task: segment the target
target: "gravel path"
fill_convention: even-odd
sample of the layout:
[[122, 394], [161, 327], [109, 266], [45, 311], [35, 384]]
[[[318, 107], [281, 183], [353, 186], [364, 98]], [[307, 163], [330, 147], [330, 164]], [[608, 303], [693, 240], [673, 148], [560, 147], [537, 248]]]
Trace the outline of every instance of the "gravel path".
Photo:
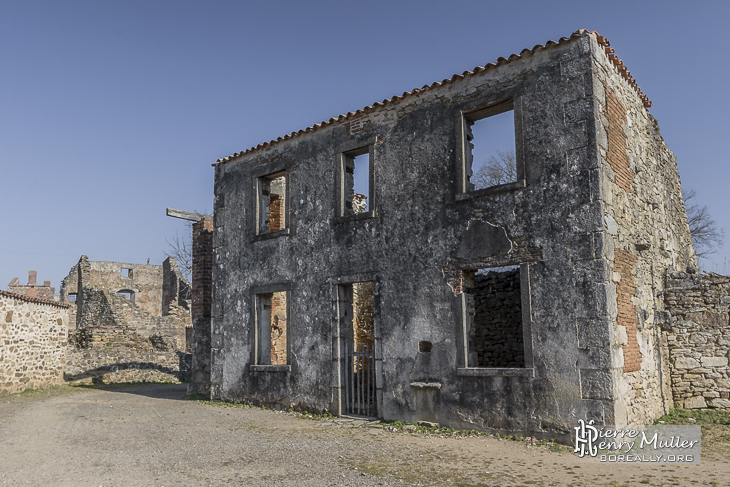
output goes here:
[[41, 392], [0, 397], [0, 485], [65, 486], [217, 486], [221, 485], [268, 486], [538, 485], [728, 485], [730, 466], [727, 458], [703, 459], [703, 464], [686, 466], [641, 464], [613, 465], [579, 459], [570, 451], [554, 452], [522, 442], [482, 437], [461, 438], [417, 435], [389, 430], [361, 421], [303, 419], [288, 413], [208, 404], [184, 399], [185, 385], [141, 385], [116, 387], [102, 390], [64, 387]]

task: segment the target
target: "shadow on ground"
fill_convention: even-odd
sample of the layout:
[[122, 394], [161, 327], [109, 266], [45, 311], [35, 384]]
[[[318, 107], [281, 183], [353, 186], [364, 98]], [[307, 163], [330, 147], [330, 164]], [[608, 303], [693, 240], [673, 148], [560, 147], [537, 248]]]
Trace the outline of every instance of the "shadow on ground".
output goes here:
[[101, 390], [118, 393], [124, 393], [138, 395], [158, 399], [186, 400], [187, 384], [183, 383], [179, 384], [164, 384], [142, 383], [138, 384], [77, 384], [73, 387]]

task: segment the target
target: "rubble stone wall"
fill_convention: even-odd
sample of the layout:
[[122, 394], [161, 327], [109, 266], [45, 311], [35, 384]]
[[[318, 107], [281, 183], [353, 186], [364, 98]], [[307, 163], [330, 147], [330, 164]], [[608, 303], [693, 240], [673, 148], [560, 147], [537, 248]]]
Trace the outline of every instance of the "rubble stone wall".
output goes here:
[[68, 305], [60, 303], [50, 302], [0, 291], [0, 395], [21, 392], [27, 389], [36, 389], [63, 383], [63, 373], [67, 352]]
[[713, 274], [689, 274], [681, 272], [670, 272], [667, 277], [665, 299], [668, 313], [663, 321], [669, 351], [672, 391], [675, 406], [691, 409], [700, 408], [730, 409], [730, 277]]
[[475, 274], [473, 291], [475, 312], [469, 335], [469, 351], [475, 356], [470, 358], [474, 367], [525, 367], [520, 284], [520, 268], [503, 272], [490, 271], [486, 274]]

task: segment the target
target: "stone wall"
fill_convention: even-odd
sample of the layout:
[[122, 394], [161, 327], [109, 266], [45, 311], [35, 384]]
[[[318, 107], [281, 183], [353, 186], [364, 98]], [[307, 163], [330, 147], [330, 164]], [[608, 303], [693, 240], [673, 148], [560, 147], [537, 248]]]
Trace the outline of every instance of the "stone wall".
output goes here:
[[68, 305], [17, 295], [0, 290], [0, 395], [21, 392], [26, 389], [35, 389], [62, 384], [67, 347]]
[[[90, 261], [83, 255], [78, 264], [72, 268], [62, 285], [62, 296], [67, 299], [70, 294], [75, 293], [76, 328], [72, 330], [65, 378], [70, 381], [83, 380], [124, 382], [137, 381], [176, 381], [186, 367], [181, 365], [181, 355], [190, 348], [187, 330], [192, 325], [190, 311], [190, 286], [181, 275], [173, 258], [169, 258], [160, 266]], [[119, 291], [134, 292], [133, 299], [129, 299]]]
[[473, 298], [474, 302], [474, 313], [469, 333], [469, 342], [470, 360], [473, 367], [525, 367], [520, 284], [520, 268], [501, 272], [491, 271], [484, 273], [477, 273], [474, 277]]
[[716, 274], [690, 274], [682, 272], [669, 272], [664, 297], [668, 313], [662, 318], [668, 345], [673, 399], [675, 407], [730, 409], [730, 317], [730, 277]]
[[[662, 138], [656, 121], [646, 108], [646, 99], [637, 95], [635, 84], [626, 83], [625, 69], [603, 38], [599, 40], [599, 48], [592, 52], [594, 65], [592, 85], [597, 145], [597, 166], [586, 175], [600, 186], [601, 229], [592, 235], [597, 243], [597, 256], [604, 261], [591, 272], [581, 274], [589, 279], [597, 279], [592, 286], [599, 299], [599, 314], [580, 321], [578, 327], [594, 328], [593, 336], [584, 333], [586, 343], [593, 341], [597, 347], [580, 345], [590, 349], [591, 365], [583, 367], [587, 391], [591, 386], [594, 397], [615, 398], [613, 413], [616, 425], [647, 424], [671, 408], [671, 393], [665, 343], [655, 321], [665, 308], [661, 295], [667, 270], [672, 267], [683, 270], [696, 268], [696, 260], [687, 222], [676, 159]], [[611, 381], [602, 381], [610, 375]], [[601, 387], [594, 387], [601, 380]]]

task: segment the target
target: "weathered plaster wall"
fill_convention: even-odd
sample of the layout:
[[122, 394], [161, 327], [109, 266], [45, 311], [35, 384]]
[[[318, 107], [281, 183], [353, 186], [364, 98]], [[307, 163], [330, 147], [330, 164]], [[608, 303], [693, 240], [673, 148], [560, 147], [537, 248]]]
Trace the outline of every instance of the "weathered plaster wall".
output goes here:
[[668, 313], [663, 321], [668, 345], [673, 397], [675, 406], [691, 409], [700, 408], [730, 409], [730, 368], [729, 364], [730, 350], [730, 277], [714, 274], [690, 274], [672, 271], [667, 277], [665, 292], [665, 300]]
[[0, 290], [0, 395], [21, 392], [26, 389], [36, 389], [63, 383], [63, 372], [67, 351], [68, 305], [16, 295]]
[[607, 265], [595, 284], [597, 291], [604, 296], [606, 308], [599, 318], [608, 332], [606, 343], [610, 343], [610, 356], [604, 355], [602, 362], [610, 361], [612, 381], [605, 381], [606, 386], [612, 383], [613, 389], [602, 391], [603, 396], [616, 398], [615, 424], [646, 424], [665, 412], [672, 406], [668, 364], [661, 351], [666, 344], [656, 323], [658, 315], [664, 310], [663, 292], [665, 272], [672, 266], [681, 270], [697, 268], [688, 226], [675, 157], [663, 141], [656, 121], [647, 110], [631, 85], [624, 80], [618, 68], [605, 55], [603, 46], [592, 44], [594, 66], [595, 120], [599, 162], [600, 199], [603, 215], [603, 227], [601, 253]]

